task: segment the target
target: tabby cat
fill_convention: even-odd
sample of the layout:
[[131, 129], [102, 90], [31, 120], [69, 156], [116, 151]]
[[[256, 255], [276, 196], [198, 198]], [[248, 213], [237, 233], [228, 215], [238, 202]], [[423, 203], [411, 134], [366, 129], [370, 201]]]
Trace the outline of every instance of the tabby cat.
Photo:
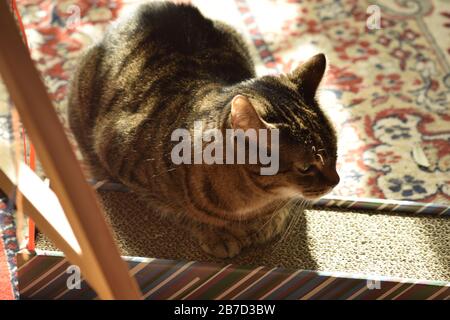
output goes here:
[[[315, 98], [316, 91], [326, 69], [326, 60], [323, 54], [315, 55], [289, 74], [257, 77], [249, 51], [242, 37], [231, 26], [206, 18], [192, 5], [155, 2], [139, 6], [134, 14], [113, 24], [101, 41], [90, 48], [81, 59], [71, 84], [69, 103], [69, 119], [71, 128], [94, 177], [100, 180], [107, 179], [121, 182], [143, 198], [158, 212], [176, 217], [181, 225], [187, 226], [204, 251], [218, 257], [232, 257], [251, 244], [266, 242], [285, 230], [290, 213], [286, 203], [293, 198], [312, 199], [327, 194], [340, 180], [335, 168], [337, 153], [336, 134], [329, 120], [319, 106]], [[220, 130], [262, 128], [279, 130], [279, 169], [276, 175], [261, 175], [257, 169], [263, 164], [174, 164], [170, 155], [175, 143], [171, 139], [172, 132], [179, 127], [193, 131], [193, 123], [200, 120], [206, 127]]]

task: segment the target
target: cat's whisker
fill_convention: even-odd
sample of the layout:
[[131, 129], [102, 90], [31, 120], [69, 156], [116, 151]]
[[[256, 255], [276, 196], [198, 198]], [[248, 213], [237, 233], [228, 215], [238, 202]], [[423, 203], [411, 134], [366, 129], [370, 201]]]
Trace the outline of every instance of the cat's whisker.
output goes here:
[[309, 206], [310, 202], [308, 200], [304, 199], [300, 199], [296, 204], [295, 209], [294, 207], [295, 212], [290, 224], [285, 233], [282, 240], [283, 241], [291, 235], [296, 226], [298, 222], [301, 218], [305, 208]]
[[[295, 222], [293, 224], [294, 229], [295, 227], [295, 226], [299, 220], [301, 216], [302, 213], [303, 215], [303, 210], [305, 207], [305, 199], [302, 199], [299, 204], [296, 208], [295, 217]], [[291, 228], [290, 232], [292, 232], [293, 228]]]
[[284, 201], [280, 201], [278, 204], [269, 215], [266, 222], [263, 223], [259, 228], [248, 234], [248, 236], [250, 236], [254, 235], [254, 234], [262, 231], [268, 224], [272, 222], [279, 212], [284, 209], [284, 207], [288, 204], [290, 200], [286, 200]]
[[290, 228], [287, 233], [285, 237], [285, 239], [290, 237], [290, 236], [295, 229], [296, 226], [301, 217], [301, 214], [303, 214], [303, 211], [305, 202], [303, 199], [298, 206], [296, 208], [296, 212], [292, 223]]
[[298, 202], [298, 199], [296, 199], [292, 202], [291, 208], [289, 210], [291, 211], [290, 214], [291, 216], [289, 222], [288, 220], [288, 224], [285, 228], [283, 232], [280, 236], [279, 242], [278, 240], [277, 242], [277, 247], [283, 240], [285, 235], [291, 224], [294, 217], [292, 216], [292, 209], [296, 207]]
[[286, 201], [281, 201], [278, 205], [269, 216], [269, 217], [265, 223], [260, 227], [260, 231], [261, 230], [274, 220], [277, 215], [282, 210], [286, 207], [289, 202], [290, 204], [290, 200], [284, 200]]
[[[288, 225], [284, 231], [278, 242], [277, 240], [276, 246], [280, 245], [283, 242], [290, 232], [290, 230], [296, 222], [297, 221], [297, 217], [295, 216], [293, 216], [288, 223]], [[302, 199], [296, 199], [291, 210], [295, 209], [296, 212], [298, 208], [300, 206], [301, 206]]]

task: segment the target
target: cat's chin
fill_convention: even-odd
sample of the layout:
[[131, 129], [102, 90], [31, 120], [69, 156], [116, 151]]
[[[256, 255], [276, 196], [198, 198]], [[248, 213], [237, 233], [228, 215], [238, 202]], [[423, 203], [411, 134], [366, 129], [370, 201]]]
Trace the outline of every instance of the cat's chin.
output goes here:
[[331, 187], [323, 191], [315, 192], [301, 192], [301, 197], [307, 200], [316, 200], [330, 193], [333, 189]]
[[301, 195], [300, 193], [300, 197], [306, 200], [308, 200], [312, 201], [317, 200], [326, 194], [306, 194], [302, 193]]
[[295, 188], [289, 188], [285, 187], [287, 188], [281, 188], [277, 190], [280, 197], [285, 198], [302, 198], [306, 200], [316, 200], [322, 197], [331, 192], [332, 188], [327, 189], [323, 191], [313, 192], [305, 192], [301, 190], [299, 190]]

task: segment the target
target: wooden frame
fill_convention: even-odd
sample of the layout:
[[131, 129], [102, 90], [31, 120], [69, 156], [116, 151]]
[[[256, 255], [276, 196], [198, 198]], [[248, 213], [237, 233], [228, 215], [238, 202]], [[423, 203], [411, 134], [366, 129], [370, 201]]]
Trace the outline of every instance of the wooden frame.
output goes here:
[[[41, 229], [47, 231], [55, 244], [65, 251], [71, 263], [78, 264], [85, 278], [102, 299], [140, 299], [140, 292], [134, 279], [129, 276], [127, 268], [120, 256], [93, 190], [88, 184], [67, 138], [46, 90], [23, 42], [14, 18], [6, 1], [0, 1], [0, 72], [29, 136], [35, 147], [43, 167], [52, 182], [53, 189], [58, 198], [66, 218], [79, 244], [80, 252], [71, 247], [73, 243], [64, 238], [68, 235], [60, 233], [58, 226], [50, 223], [47, 216], [36, 210], [28, 211]], [[6, 191], [12, 191], [12, 181], [3, 173], [1, 181]], [[25, 207], [29, 209], [34, 206], [29, 199]], [[18, 181], [19, 192], [21, 187]]]

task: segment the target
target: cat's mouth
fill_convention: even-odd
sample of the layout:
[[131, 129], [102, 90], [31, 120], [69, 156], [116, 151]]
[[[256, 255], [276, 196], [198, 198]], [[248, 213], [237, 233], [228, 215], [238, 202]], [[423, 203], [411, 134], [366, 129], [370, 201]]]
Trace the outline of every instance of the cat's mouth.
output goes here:
[[326, 187], [328, 188], [317, 190], [313, 190], [309, 189], [309, 190], [294, 188], [286, 188], [278, 189], [278, 192], [284, 197], [296, 197], [300, 196], [302, 198], [306, 200], [317, 200], [317, 199], [322, 197], [329, 193], [333, 190], [333, 187]]
[[312, 191], [306, 190], [307, 191], [304, 190], [300, 192], [302, 197], [305, 199], [310, 200], [315, 200], [324, 196], [329, 193], [333, 190], [333, 187], [327, 187], [326, 189], [316, 190], [310, 190]]

